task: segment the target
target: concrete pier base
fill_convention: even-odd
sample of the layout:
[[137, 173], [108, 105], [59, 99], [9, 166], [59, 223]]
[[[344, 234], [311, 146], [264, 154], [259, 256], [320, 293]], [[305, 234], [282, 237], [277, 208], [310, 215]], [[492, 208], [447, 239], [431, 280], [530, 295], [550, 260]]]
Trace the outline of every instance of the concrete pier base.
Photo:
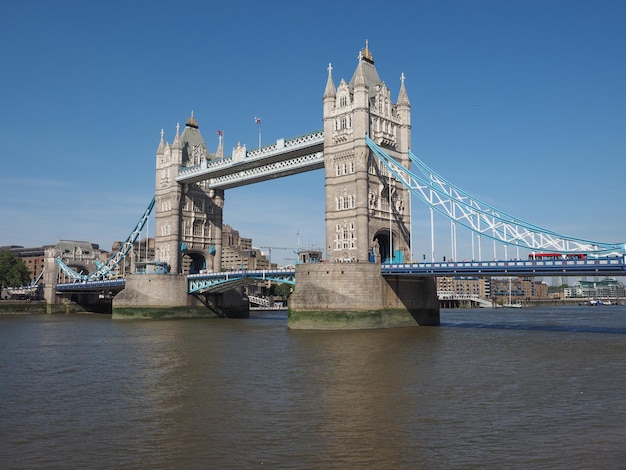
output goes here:
[[200, 296], [195, 296], [187, 294], [187, 277], [183, 275], [152, 275], [148, 274], [136, 275], [127, 275], [125, 288], [113, 300], [112, 319], [158, 319], [222, 317], [239, 318], [247, 318], [249, 314], [249, 302], [243, 293], [242, 289], [235, 289], [219, 294]]
[[315, 263], [297, 265], [296, 270], [296, 288], [289, 300], [288, 329], [359, 329], [416, 326], [438, 326], [440, 321], [439, 306], [434, 278], [399, 276], [383, 277], [380, 272], [380, 265], [372, 263]]

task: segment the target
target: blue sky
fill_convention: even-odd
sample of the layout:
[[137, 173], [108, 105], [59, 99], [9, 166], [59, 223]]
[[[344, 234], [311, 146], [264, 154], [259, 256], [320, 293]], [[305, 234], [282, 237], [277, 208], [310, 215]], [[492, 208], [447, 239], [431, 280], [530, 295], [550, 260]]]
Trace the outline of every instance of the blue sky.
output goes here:
[[[0, 162], [0, 245], [38, 246], [62, 239], [89, 240], [108, 250], [114, 240], [125, 240], [153, 196], [155, 156], [162, 128], [167, 141], [173, 141], [177, 122], [183, 125], [193, 110], [210, 151], [217, 149], [217, 130], [223, 130], [227, 153], [240, 142], [253, 149], [259, 143], [255, 116], [262, 118], [262, 144], [320, 129], [328, 63], [332, 63], [335, 83], [352, 77], [358, 53], [368, 39], [379, 74], [397, 98], [402, 72], [412, 106], [412, 151], [444, 177], [475, 196], [525, 220], [570, 236], [607, 242], [626, 242], [625, 198], [626, 154], [626, 3], [622, 1], [422, 1], [386, 4], [375, 2], [300, 2], [110, 1], [104, 2], [25, 0], [0, 6]], [[227, 191], [224, 221], [261, 247], [324, 246], [324, 179], [322, 170]], [[428, 210], [415, 200], [412, 206], [415, 253], [430, 252]], [[449, 224], [436, 222], [436, 257], [450, 255]], [[468, 245], [471, 236], [458, 233], [459, 245]], [[274, 262], [291, 254], [275, 251]]]

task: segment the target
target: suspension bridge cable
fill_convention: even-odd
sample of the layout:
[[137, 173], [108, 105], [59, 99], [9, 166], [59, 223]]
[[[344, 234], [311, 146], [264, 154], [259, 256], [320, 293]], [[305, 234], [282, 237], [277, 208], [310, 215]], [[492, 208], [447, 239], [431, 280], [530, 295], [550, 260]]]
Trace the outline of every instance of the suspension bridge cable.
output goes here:
[[483, 202], [449, 182], [435, 172], [409, 151], [409, 158], [423, 176], [418, 175], [406, 168], [390, 156], [367, 136], [366, 141], [369, 147], [384, 166], [415, 195], [421, 198], [426, 204], [454, 222], [458, 223], [476, 233], [506, 244], [520, 246], [533, 250], [554, 250], [566, 253], [581, 252], [600, 255], [612, 252], [622, 253], [626, 250], [624, 244], [598, 242], [566, 236], [524, 221]]

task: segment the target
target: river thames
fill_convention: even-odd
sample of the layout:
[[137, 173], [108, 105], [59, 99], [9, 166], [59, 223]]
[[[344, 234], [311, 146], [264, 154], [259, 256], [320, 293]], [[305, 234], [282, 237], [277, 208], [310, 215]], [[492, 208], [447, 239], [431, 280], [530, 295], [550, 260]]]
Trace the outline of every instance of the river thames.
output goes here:
[[441, 310], [441, 327], [326, 332], [287, 330], [285, 312], [254, 313], [247, 320], [112, 321], [110, 315], [0, 315], [0, 461], [5, 469], [61, 468], [86, 469], [256, 468], [315, 469], [391, 468], [422, 469], [461, 468], [605, 469], [626, 468], [626, 306], [589, 307], [578, 306], [550, 308]]

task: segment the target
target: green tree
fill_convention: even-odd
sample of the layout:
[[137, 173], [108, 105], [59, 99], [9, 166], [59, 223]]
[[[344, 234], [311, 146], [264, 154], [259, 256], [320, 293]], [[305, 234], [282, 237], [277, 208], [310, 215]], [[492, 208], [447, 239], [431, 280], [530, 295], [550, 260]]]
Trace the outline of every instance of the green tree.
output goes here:
[[24, 286], [30, 283], [31, 281], [30, 275], [26, 266], [21, 259], [17, 258], [12, 252], [0, 252], [0, 288], [9, 287], [17, 287]]
[[284, 297], [285, 298], [289, 298], [293, 290], [291, 285], [285, 283], [275, 284], [274, 291], [275, 295]]

